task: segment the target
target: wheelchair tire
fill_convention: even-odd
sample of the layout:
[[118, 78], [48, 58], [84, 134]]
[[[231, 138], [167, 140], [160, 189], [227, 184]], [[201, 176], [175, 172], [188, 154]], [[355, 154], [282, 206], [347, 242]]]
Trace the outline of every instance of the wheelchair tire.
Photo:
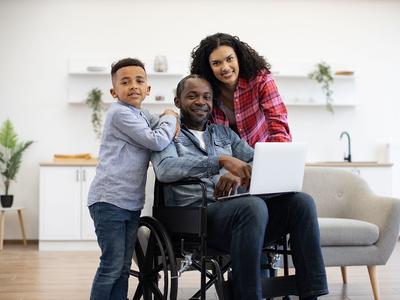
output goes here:
[[144, 300], [177, 300], [178, 283], [176, 261], [171, 241], [165, 228], [158, 220], [152, 217], [145, 216], [140, 218], [138, 233], [138, 237], [135, 248], [135, 260], [139, 270], [131, 270], [130, 275], [138, 278], [139, 282], [132, 300], [139, 300], [143, 296]]

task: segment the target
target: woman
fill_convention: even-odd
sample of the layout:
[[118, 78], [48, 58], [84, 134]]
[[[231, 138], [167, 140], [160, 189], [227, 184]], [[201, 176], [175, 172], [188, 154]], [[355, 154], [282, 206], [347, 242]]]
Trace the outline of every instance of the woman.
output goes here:
[[213, 86], [215, 102], [212, 117], [213, 122], [229, 126], [253, 147], [257, 141], [268, 142], [291, 142], [291, 136], [287, 119], [287, 110], [281, 99], [274, 81], [270, 73], [268, 62], [247, 44], [239, 40], [239, 38], [225, 33], [217, 33], [203, 39], [198, 46], [194, 48], [191, 54], [192, 59], [191, 72], [205, 77]]

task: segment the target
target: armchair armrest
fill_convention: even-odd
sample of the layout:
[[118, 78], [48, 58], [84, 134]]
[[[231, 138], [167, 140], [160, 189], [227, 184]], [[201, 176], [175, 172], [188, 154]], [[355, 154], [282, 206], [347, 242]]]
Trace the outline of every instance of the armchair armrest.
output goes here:
[[400, 225], [400, 200], [392, 197], [385, 197], [374, 195], [372, 192], [355, 206], [359, 209], [355, 214], [355, 218], [369, 222], [378, 226], [379, 228], [379, 239], [375, 245], [379, 250], [380, 263], [385, 264], [395, 246], [398, 237]]

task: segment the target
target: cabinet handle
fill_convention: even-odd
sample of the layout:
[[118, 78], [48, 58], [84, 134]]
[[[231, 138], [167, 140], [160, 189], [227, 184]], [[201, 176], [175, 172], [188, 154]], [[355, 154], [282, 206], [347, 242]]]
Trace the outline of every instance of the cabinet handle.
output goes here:
[[86, 179], [86, 171], [84, 168], [82, 171], [82, 181], [84, 181], [85, 183]]
[[80, 181], [79, 170], [80, 169], [76, 169], [76, 181], [79, 182]]

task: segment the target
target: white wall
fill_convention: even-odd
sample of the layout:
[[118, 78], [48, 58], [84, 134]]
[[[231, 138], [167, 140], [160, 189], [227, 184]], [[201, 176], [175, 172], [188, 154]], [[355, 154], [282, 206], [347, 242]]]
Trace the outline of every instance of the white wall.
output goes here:
[[[87, 107], [67, 104], [67, 62], [70, 57], [119, 58], [131, 56], [147, 59], [163, 53], [186, 73], [191, 49], [205, 36], [220, 31], [237, 35], [267, 57], [272, 64], [316, 63], [323, 59], [332, 64], [354, 68], [357, 78], [357, 92], [359, 105], [355, 108], [338, 108], [333, 116], [323, 108], [289, 108], [289, 120], [295, 139], [309, 142], [309, 161], [338, 159], [344, 150], [344, 144], [339, 143], [339, 135], [342, 130], [351, 132], [353, 144], [353, 159], [358, 160], [377, 160], [385, 143], [400, 140], [399, 129], [400, 121], [398, 87], [400, 63], [400, 1], [234, 1], [151, 0], [147, 1], [110, 0], [96, 1], [26, 1], [0, 0], [0, 122], [7, 118], [12, 120], [22, 140], [32, 139], [37, 142], [27, 151], [16, 183], [11, 188], [16, 204], [26, 206], [26, 223], [28, 238], [38, 238], [38, 178], [39, 162], [51, 160], [53, 153], [95, 152], [97, 148], [90, 122], [90, 112]], [[6, 238], [20, 238], [20, 233], [16, 218], [7, 215]]]

